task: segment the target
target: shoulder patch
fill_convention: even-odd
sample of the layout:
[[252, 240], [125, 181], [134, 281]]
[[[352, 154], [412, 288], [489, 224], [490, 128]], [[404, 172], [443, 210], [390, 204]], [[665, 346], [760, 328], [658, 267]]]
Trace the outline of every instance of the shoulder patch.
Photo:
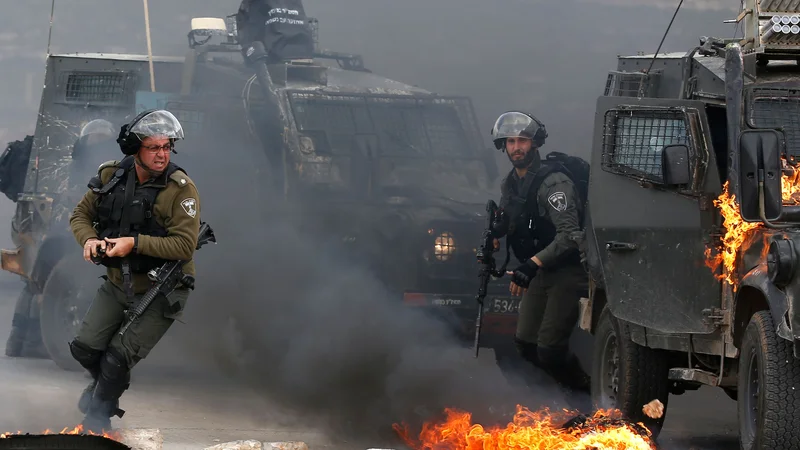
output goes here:
[[194, 198], [186, 198], [179, 203], [183, 209], [189, 217], [195, 218], [196, 214], [197, 214], [196, 201]]
[[568, 206], [566, 193], [558, 191], [552, 194], [548, 197], [548, 201], [551, 206], [558, 212], [562, 212], [566, 210]]

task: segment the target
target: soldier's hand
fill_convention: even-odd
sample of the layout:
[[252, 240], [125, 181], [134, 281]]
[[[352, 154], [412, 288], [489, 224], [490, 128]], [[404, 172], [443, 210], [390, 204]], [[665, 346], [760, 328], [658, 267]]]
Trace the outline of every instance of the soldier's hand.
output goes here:
[[527, 290], [527, 288], [523, 288], [512, 281], [510, 283], [510, 292], [512, 296], [520, 296], [524, 295]]
[[499, 239], [495, 238], [494, 237], [493, 243], [494, 251], [498, 251], [500, 247], [500, 244]]
[[120, 238], [107, 238], [106, 241], [111, 245], [111, 249], [106, 252], [106, 255], [110, 257], [124, 257], [128, 255], [132, 250], [135, 242], [133, 237], [122, 237]]
[[83, 249], [83, 255], [84, 259], [88, 262], [92, 262], [91, 260], [92, 256], [97, 257], [98, 253], [97, 251], [98, 247], [105, 250], [107, 245], [105, 241], [93, 238], [89, 238], [85, 243]]

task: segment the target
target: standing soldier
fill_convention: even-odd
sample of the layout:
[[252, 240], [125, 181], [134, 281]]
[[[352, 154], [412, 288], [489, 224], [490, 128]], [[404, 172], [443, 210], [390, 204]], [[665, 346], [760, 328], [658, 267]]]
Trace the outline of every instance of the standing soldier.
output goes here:
[[164, 110], [148, 110], [138, 115], [128, 124], [122, 127], [117, 141], [125, 157], [120, 161], [111, 161], [101, 165], [96, 176], [90, 182], [91, 188], [77, 205], [70, 218], [71, 229], [83, 252], [86, 262], [101, 256], [100, 263], [108, 268], [104, 283], [100, 286], [74, 340], [70, 344], [72, 355], [92, 376], [93, 380], [80, 397], [79, 409], [86, 414], [83, 424], [84, 429], [97, 432], [110, 429], [110, 420], [113, 415], [122, 416], [118, 400], [129, 386], [131, 369], [150, 352], [181, 313], [189, 296], [188, 289], [179, 287], [168, 298], [158, 297], [121, 338], [118, 331], [125, 317], [124, 312], [137, 302], [152, 284], [145, 273], [169, 260], [189, 261], [182, 267], [186, 274], [194, 276], [193, 256], [197, 243], [200, 224], [200, 206], [198, 192], [194, 184], [182, 169], [169, 160], [175, 141], [184, 137], [181, 125], [172, 114]]
[[513, 296], [521, 295], [515, 343], [522, 358], [550, 375], [562, 386], [574, 392], [590, 392], [589, 376], [582, 369], [577, 358], [569, 349], [569, 340], [579, 317], [579, 299], [587, 287], [587, 275], [581, 263], [578, 245], [571, 237], [580, 230], [580, 217], [583, 208], [574, 184], [568, 175], [558, 170], [555, 166], [542, 164], [539, 151], [547, 136], [545, 126], [531, 115], [520, 112], [506, 112], [497, 119], [492, 131], [495, 148], [506, 152], [513, 168], [501, 184], [501, 198], [499, 206], [505, 211], [506, 222], [494, 233], [497, 238], [506, 237], [509, 246], [521, 264], [511, 273], [510, 289]]

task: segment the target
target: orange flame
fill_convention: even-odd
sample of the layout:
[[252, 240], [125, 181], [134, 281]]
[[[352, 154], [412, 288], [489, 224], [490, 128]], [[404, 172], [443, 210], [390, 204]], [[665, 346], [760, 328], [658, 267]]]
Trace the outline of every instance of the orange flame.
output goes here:
[[705, 249], [706, 265], [716, 273], [720, 267], [724, 267], [723, 271], [715, 275], [720, 280], [736, 288], [735, 270], [738, 251], [745, 239], [747, 232], [763, 225], [757, 222], [746, 222], [742, 219], [735, 201], [735, 195], [728, 192], [729, 182], [725, 182], [721, 195], [713, 203], [719, 209], [722, 216], [725, 233], [722, 239], [722, 250], [714, 256], [710, 248]]
[[471, 414], [453, 409], [445, 409], [446, 419], [441, 423], [430, 422], [423, 425], [417, 442], [410, 438], [406, 426], [393, 425], [395, 430], [410, 448], [417, 450], [510, 450], [535, 449], [562, 450], [654, 450], [655, 446], [647, 429], [642, 426], [639, 431], [632, 424], [622, 421], [620, 412], [598, 411], [582, 425], [571, 428], [563, 428], [556, 423], [563, 423], [569, 416], [560, 417], [550, 414], [548, 408], [538, 412], [533, 412], [517, 404], [517, 411], [512, 422], [504, 428], [499, 426], [484, 428], [481, 424], [471, 424]]
[[[121, 441], [121, 435], [117, 432], [107, 432], [97, 433], [90, 431], [84, 431], [83, 425], [79, 425], [71, 429], [68, 427], [63, 428], [59, 433], [55, 433], [48, 429], [36, 434], [43, 435], [57, 434], [80, 435], [85, 435], [100, 436], [117, 441]], [[0, 438], [7, 438], [14, 435], [19, 435], [24, 434], [20, 431], [15, 432], [8, 432], [0, 433]]]
[[[725, 233], [722, 239], [722, 250], [713, 256], [710, 247], [705, 250], [706, 265], [716, 274], [717, 279], [727, 283], [736, 291], [736, 277], [735, 273], [738, 251], [746, 239], [748, 232], [754, 229], [764, 227], [760, 222], [746, 222], [742, 219], [735, 201], [735, 195], [728, 192], [729, 183], [727, 181], [723, 187], [723, 191], [713, 203], [719, 209], [722, 216]], [[782, 197], [784, 205], [800, 205], [800, 170], [790, 165], [786, 164], [784, 159], [784, 168], [788, 173], [782, 174], [781, 181]], [[716, 273], [720, 267], [724, 267], [723, 271]]]
[[786, 164], [786, 168], [791, 173], [782, 175], [782, 195], [783, 203], [789, 205], [796, 205], [800, 204], [800, 170], [799, 170], [793, 166]]

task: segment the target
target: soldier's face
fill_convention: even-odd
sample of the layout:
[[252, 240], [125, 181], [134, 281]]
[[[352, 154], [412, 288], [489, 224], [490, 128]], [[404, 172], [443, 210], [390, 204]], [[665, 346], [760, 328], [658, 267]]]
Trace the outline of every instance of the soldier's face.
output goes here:
[[146, 137], [142, 142], [139, 154], [140, 159], [144, 165], [151, 169], [159, 172], [164, 170], [170, 162], [170, 143], [168, 138]]
[[506, 139], [506, 151], [510, 160], [515, 167], [519, 167], [519, 165], [526, 165], [529, 160], [528, 156], [532, 148], [532, 140], [524, 137], [510, 137]]

